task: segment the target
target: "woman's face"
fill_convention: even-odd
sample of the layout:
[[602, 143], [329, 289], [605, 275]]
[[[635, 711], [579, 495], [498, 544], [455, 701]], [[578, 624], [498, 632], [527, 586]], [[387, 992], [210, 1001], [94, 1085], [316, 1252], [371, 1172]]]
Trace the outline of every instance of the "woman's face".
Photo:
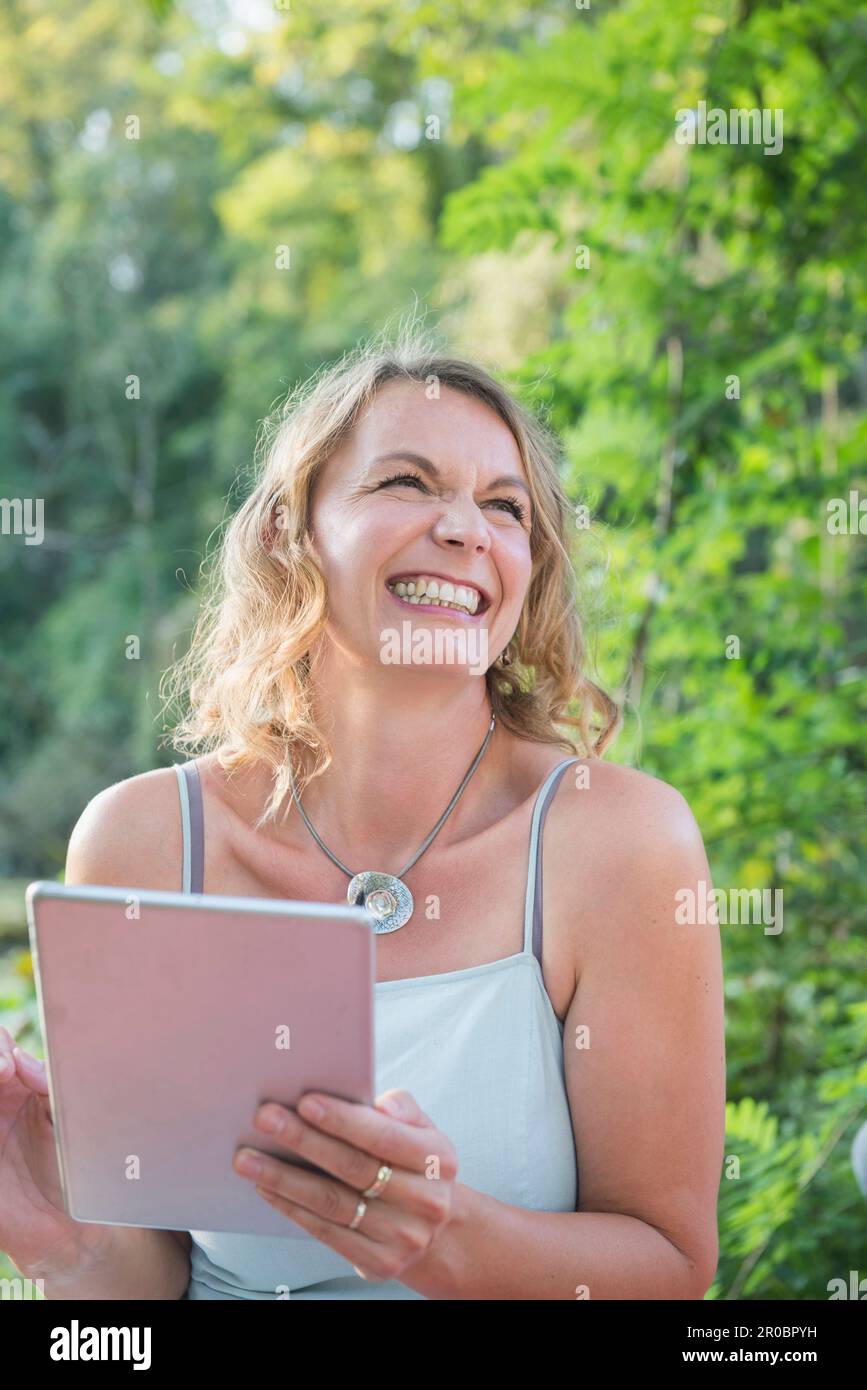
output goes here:
[[442, 387], [439, 399], [428, 399], [424, 383], [390, 381], [383, 386], [342, 447], [329, 459], [315, 485], [311, 517], [314, 545], [328, 589], [328, 634], [338, 646], [358, 659], [395, 662], [395, 634], [403, 635], [403, 664], [479, 674], [496, 660], [516, 629], [531, 575], [530, 537], [532, 513], [526, 474], [515, 439], [506, 424], [486, 405], [451, 388]]

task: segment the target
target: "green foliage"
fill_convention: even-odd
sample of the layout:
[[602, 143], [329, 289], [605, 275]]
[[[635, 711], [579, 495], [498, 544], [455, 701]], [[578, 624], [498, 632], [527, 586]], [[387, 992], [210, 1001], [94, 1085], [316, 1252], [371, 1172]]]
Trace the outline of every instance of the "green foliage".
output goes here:
[[[0, 70], [11, 116], [0, 124], [0, 493], [44, 496], [47, 534], [42, 547], [0, 545], [5, 660], [0, 689], [0, 873], [25, 877], [59, 872], [70, 827], [88, 798], [105, 784], [169, 759], [155, 721], [156, 679], [190, 629], [198, 565], [263, 416], [282, 391], [416, 299], [429, 304], [459, 350], [486, 357], [563, 433], [569, 496], [592, 507], [594, 528], [574, 531], [574, 553], [600, 679], [626, 703], [625, 728], [613, 755], [670, 781], [687, 795], [704, 833], [716, 886], [782, 888], [785, 930], [724, 926], [730, 1108], [726, 1151], [740, 1169], [720, 1176], [721, 1259], [711, 1298], [826, 1297], [827, 1280], [863, 1266], [865, 1213], [847, 1151], [867, 1106], [864, 902], [867, 539], [828, 531], [828, 500], [867, 490], [867, 361], [859, 334], [867, 303], [867, 184], [862, 143], [867, 25], [855, 0], [808, 6], [792, 0], [612, 0], [584, 10], [526, 0], [396, 6], [373, 0], [275, 9], [271, 28], [229, 17], [217, 31], [167, 0], [119, 9], [114, 0], [9, 2], [0, 13]], [[784, 146], [677, 144], [676, 113], [705, 99], [708, 107], [783, 110]], [[30, 1018], [15, 965], [0, 985], [6, 1017]], [[129, 635], [141, 638], [140, 659], [125, 657]], [[290, 270], [276, 269], [278, 247], [290, 247]], [[127, 399], [128, 377], [140, 378], [141, 400]]]

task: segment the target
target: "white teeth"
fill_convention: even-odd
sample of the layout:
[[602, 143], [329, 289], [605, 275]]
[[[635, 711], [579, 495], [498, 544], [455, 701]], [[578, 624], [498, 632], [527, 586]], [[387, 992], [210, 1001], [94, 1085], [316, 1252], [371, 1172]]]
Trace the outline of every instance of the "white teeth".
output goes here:
[[465, 612], [469, 615], [473, 615], [477, 612], [482, 596], [471, 587], [446, 581], [429, 578], [417, 578], [413, 580], [396, 580], [391, 586], [394, 592], [406, 601], [416, 605], [422, 602], [428, 606], [449, 608]]

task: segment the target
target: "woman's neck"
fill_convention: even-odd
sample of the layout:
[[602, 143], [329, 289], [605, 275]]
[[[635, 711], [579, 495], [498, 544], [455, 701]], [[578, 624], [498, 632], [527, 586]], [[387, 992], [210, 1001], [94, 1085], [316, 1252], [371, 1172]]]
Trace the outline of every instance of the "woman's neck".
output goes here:
[[[366, 866], [396, 871], [417, 849], [443, 813], [483, 743], [490, 725], [491, 711], [484, 679], [422, 672], [368, 671], [357, 667], [350, 673], [317, 673], [314, 716], [329, 745], [333, 759], [326, 772], [312, 780], [302, 795], [305, 810], [325, 844], [355, 872]], [[480, 763], [441, 833], [444, 839], [468, 819], [466, 813], [495, 781], [501, 753], [496, 728]], [[303, 836], [310, 833], [297, 816]]]

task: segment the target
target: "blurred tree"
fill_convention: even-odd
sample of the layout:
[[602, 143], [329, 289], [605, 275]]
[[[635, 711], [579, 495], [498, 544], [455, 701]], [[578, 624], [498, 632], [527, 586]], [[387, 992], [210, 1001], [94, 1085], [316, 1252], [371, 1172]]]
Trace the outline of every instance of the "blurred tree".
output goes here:
[[[207, 8], [155, 0], [120, 11], [114, 0], [0, 0], [0, 496], [45, 498], [45, 543], [0, 536], [5, 641], [0, 701], [0, 874], [40, 875], [60, 870], [70, 825], [98, 788], [163, 760], [155, 682], [192, 623], [196, 574], [205, 544], [245, 484], [257, 423], [283, 391], [416, 299], [431, 305], [457, 348], [495, 364], [563, 432], [569, 492], [595, 516], [589, 531], [576, 511], [575, 560], [603, 680], [627, 702], [626, 728], [614, 755], [667, 779], [687, 795], [706, 837], [716, 886], [784, 890], [784, 928], [776, 935], [757, 923], [724, 926], [729, 1023], [730, 1149], [741, 1170], [722, 1179], [723, 1252], [714, 1297], [823, 1297], [826, 1278], [856, 1265], [864, 1244], [848, 1218], [857, 1195], [847, 1151], [867, 1105], [864, 906], [860, 877], [865, 831], [865, 535], [829, 529], [829, 501], [867, 496], [867, 361], [860, 335], [866, 302], [864, 136], [867, 21], [855, 0], [806, 7], [793, 0], [601, 0], [587, 10], [521, 0], [334, 1], [327, 12], [216, 0]], [[782, 145], [679, 143], [690, 110], [782, 112]]]

